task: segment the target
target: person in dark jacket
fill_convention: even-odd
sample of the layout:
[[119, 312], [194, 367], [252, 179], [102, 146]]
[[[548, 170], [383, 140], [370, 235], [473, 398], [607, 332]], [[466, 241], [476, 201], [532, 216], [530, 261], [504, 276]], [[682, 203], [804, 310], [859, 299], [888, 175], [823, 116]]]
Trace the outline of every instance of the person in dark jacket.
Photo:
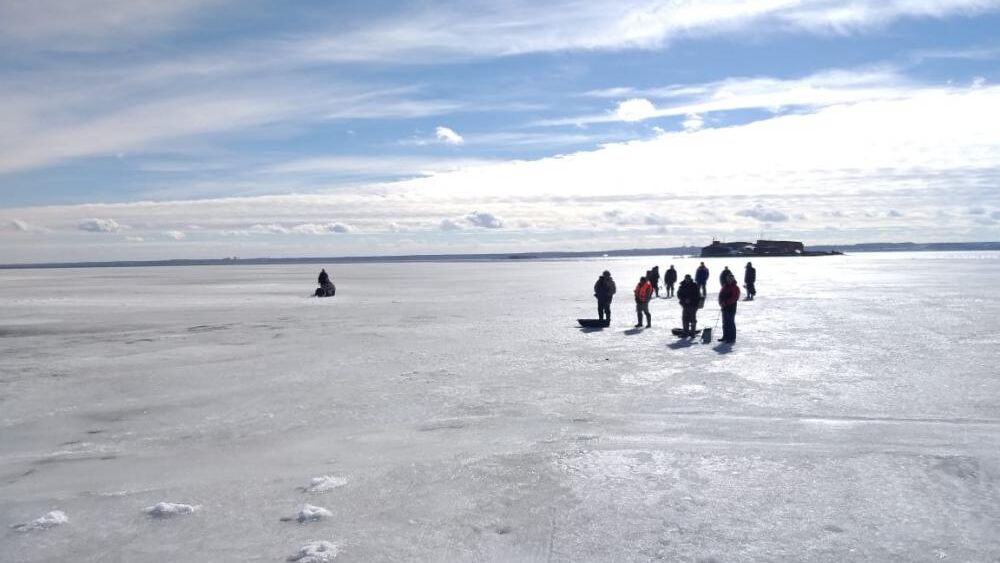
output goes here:
[[611, 316], [610, 305], [616, 290], [616, 285], [609, 271], [604, 271], [597, 281], [594, 286], [594, 294], [597, 299], [598, 313], [600, 320], [607, 320], [610, 324]]
[[695, 276], [695, 280], [700, 289], [702, 298], [703, 297], [707, 296], [707, 282], [710, 276], [710, 272], [702, 261], [697, 269]]
[[672, 264], [666, 272], [664, 272], [664, 276], [665, 296], [669, 298], [674, 296], [674, 286], [677, 280], [677, 273]]
[[726, 282], [719, 294], [718, 299], [721, 309], [723, 334], [719, 341], [733, 344], [736, 339], [736, 330], [735, 319], [740, 293], [739, 287], [734, 276], [731, 275], [726, 278]]
[[651, 317], [649, 309], [649, 302], [653, 293], [652, 285], [649, 282], [646, 277], [641, 277], [634, 291], [637, 313], [637, 320], [636, 328], [642, 327], [643, 315], [645, 315], [646, 323], [647, 328], [651, 327]]
[[654, 291], [656, 296], [659, 297], [659, 289], [660, 274], [658, 266], [654, 266], [650, 271], [650, 276], [648, 279]]
[[320, 287], [315, 291], [315, 295], [319, 297], [327, 297], [334, 296], [336, 292], [336, 289], [325, 269], [322, 269], [318, 277], [318, 283]]
[[318, 283], [322, 288], [330, 284], [330, 280], [329, 276], [325, 270], [326, 269], [322, 269], [318, 277]]
[[682, 326], [686, 336], [693, 338], [695, 336], [697, 324], [697, 313], [701, 299], [701, 292], [697, 284], [688, 273], [680, 283], [677, 292], [677, 297], [682, 309]]
[[719, 279], [720, 288], [726, 285], [726, 281], [728, 277], [732, 275], [732, 274], [727, 265], [720, 274]]
[[756, 275], [756, 271], [751, 262], [748, 262], [745, 268], [744, 281], [747, 293], [746, 300], [748, 301], [754, 299], [756, 292], [755, 287]]

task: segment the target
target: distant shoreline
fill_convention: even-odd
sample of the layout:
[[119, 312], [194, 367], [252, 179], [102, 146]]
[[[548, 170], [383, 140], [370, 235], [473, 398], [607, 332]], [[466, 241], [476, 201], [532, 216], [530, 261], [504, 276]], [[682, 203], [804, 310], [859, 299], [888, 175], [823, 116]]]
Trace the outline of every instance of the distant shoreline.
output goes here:
[[[575, 258], [628, 257], [671, 255], [698, 257], [701, 247], [684, 246], [676, 247], [567, 252], [563, 251], [483, 254], [456, 254], [340, 257], [274, 257], [203, 259], [180, 259], [137, 261], [105, 261], [49, 263], [0, 264], [0, 269], [53, 269], [76, 268], [193, 266], [244, 265], [378, 263], [421, 262], [460, 262], [522, 260], [543, 260]], [[808, 251], [827, 252], [836, 250], [845, 254], [863, 252], [977, 251], [1000, 251], [1000, 242], [974, 242], [970, 243], [865, 243], [850, 245], [820, 245], [808, 247]], [[768, 256], [749, 256], [754, 259], [766, 259]]]

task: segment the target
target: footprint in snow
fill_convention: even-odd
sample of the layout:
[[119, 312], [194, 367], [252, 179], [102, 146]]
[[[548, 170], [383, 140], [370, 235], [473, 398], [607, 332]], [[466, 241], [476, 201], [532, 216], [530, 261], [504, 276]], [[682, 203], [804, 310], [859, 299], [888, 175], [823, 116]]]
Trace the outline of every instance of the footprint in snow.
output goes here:
[[339, 548], [337, 545], [327, 541], [315, 541], [302, 546], [296, 554], [287, 557], [287, 561], [299, 563], [326, 563], [336, 558], [339, 553]]
[[146, 514], [153, 518], [164, 519], [179, 515], [190, 514], [200, 510], [201, 506], [166, 502], [160, 502], [155, 505], [142, 509]]
[[326, 492], [346, 485], [347, 481], [345, 478], [332, 476], [322, 476], [311, 479], [309, 486], [299, 487], [299, 490], [308, 493], [313, 493]]

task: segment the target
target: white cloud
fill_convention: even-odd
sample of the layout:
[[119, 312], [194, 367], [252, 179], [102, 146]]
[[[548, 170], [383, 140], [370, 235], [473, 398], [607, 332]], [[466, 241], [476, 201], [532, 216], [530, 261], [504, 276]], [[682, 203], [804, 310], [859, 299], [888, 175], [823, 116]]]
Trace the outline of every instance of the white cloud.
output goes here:
[[627, 122], [636, 122], [644, 120], [656, 115], [657, 109], [649, 100], [642, 98], [633, 98], [618, 103], [617, 107], [614, 113], [615, 118]]
[[125, 236], [123, 240], [127, 242], [143, 242], [146, 240], [142, 237], [134, 236]]
[[774, 223], [775, 222], [783, 222], [788, 220], [788, 216], [780, 210], [766, 208], [759, 204], [752, 207], [738, 211], [736, 215], [755, 219], [762, 222]]
[[[726, 235], [753, 236], [759, 220], [780, 225], [780, 235], [837, 242], [889, 236], [917, 240], [994, 239], [997, 223], [979, 223], [1000, 206], [995, 187], [1000, 181], [1000, 112], [1000, 86], [916, 92], [904, 99], [868, 101], [822, 108], [811, 113], [779, 115], [748, 124], [663, 134], [653, 139], [605, 145], [599, 149], [528, 161], [512, 161], [397, 182], [341, 188], [324, 193], [186, 201], [54, 206], [0, 209], [0, 225], [14, 219], [54, 231], [33, 236], [53, 242], [81, 217], [109, 217], [131, 226], [129, 234], [142, 237], [199, 224], [199, 241], [178, 242], [203, 253], [212, 237], [294, 232], [295, 225], [329, 225], [331, 216], [363, 233], [345, 240], [345, 251], [363, 252], [363, 240], [392, 243], [392, 225], [405, 216], [408, 237], [434, 250], [429, 233], [442, 229], [464, 229], [470, 232], [456, 241], [480, 241], [508, 230], [488, 228], [491, 224], [531, 222], [534, 236], [577, 238], [577, 244], [638, 244], [615, 236], [635, 236], [652, 226], [646, 223], [650, 214], [669, 219], [671, 236], [691, 241]], [[266, 241], [268, 246], [254, 247], [254, 236], [241, 240], [239, 247], [305, 253], [301, 237]], [[11, 261], [22, 246], [0, 244], [0, 259]], [[885, 209], [905, 213], [905, 222], [886, 217]], [[788, 219], [792, 214], [816, 218], [816, 223]], [[67, 253], [78, 260], [81, 246]], [[984, 213], [968, 214], [977, 205]]]
[[1000, 4], [994, 0], [728, 0], [676, 2], [657, 0], [622, 0], [615, 2], [564, 0], [531, 3], [464, 0], [460, 2], [433, 2], [422, 10], [400, 10], [397, 16], [349, 31], [341, 30], [295, 46], [300, 56], [335, 62], [377, 61], [398, 63], [457, 60], [576, 50], [657, 49], [681, 39], [744, 34], [771, 34], [788, 32], [843, 33], [885, 25], [901, 18], [940, 18], [956, 14], [971, 15], [997, 9]]
[[90, 232], [107, 233], [113, 233], [121, 231], [123, 226], [113, 219], [91, 218], [87, 219], [83, 219], [77, 223], [77, 229]]
[[435, 135], [438, 141], [448, 144], [457, 145], [462, 144], [464, 141], [463, 137], [450, 128], [442, 126], [438, 126], [435, 130]]
[[691, 132], [696, 131], [702, 129], [704, 125], [704, 121], [702, 117], [697, 114], [688, 114], [682, 123], [683, 130]]
[[498, 229], [503, 227], [503, 220], [491, 213], [481, 212], [477, 211], [469, 214], [466, 219], [470, 224], [476, 227], [491, 229]]
[[[703, 84], [675, 86], [632, 91], [642, 96], [642, 110], [633, 112], [634, 120], [683, 116], [693, 124], [708, 113], [754, 109], [776, 112], [790, 108], [816, 109], [837, 105], [869, 101], [906, 99], [917, 93], [939, 91], [939, 87], [919, 84], [891, 69], [827, 70], [796, 79], [780, 79], [768, 77], [737, 77]], [[571, 125], [614, 122], [622, 119], [617, 110], [611, 114], [598, 114], [543, 120], [537, 125]], [[668, 101], [658, 107], [646, 98]]]
[[168, 237], [174, 240], [184, 240], [187, 236], [185, 232], [177, 230], [173, 230], [163, 233]]

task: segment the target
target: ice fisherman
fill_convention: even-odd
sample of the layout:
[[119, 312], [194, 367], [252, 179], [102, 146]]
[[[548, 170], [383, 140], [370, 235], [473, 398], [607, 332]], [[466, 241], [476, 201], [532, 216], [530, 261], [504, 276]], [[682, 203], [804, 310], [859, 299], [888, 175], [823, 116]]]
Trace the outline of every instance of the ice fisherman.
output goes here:
[[659, 283], [661, 276], [659, 270], [659, 265], [653, 267], [650, 271], [650, 276], [648, 280], [651, 284], [656, 296], [659, 297]]
[[692, 278], [690, 274], [686, 274], [683, 280], [681, 281], [677, 290], [677, 297], [682, 309], [682, 326], [686, 336], [694, 338], [697, 325], [697, 313], [701, 299], [701, 293], [697, 283]]
[[318, 282], [319, 286], [324, 288], [332, 284], [331, 283], [329, 276], [325, 270], [326, 269], [322, 269], [318, 277]]
[[315, 291], [315, 295], [319, 297], [329, 297], [335, 295], [336, 289], [325, 269], [322, 269], [318, 277], [318, 283], [320, 287]]
[[735, 318], [740, 295], [739, 287], [734, 276], [730, 275], [726, 279], [726, 283], [720, 291], [718, 299], [721, 308], [722, 324], [723, 333], [719, 341], [733, 344], [736, 339], [736, 331]]
[[726, 281], [729, 276], [733, 275], [731, 271], [729, 270], [728, 266], [725, 266], [723, 271], [720, 273], [719, 280], [720, 287], [724, 286], [726, 285]]
[[594, 285], [594, 295], [597, 299], [598, 313], [599, 320], [606, 320], [610, 323], [611, 317], [610, 305], [616, 290], [616, 285], [609, 271], [605, 270]]
[[747, 293], [746, 300], [753, 300], [756, 292], [755, 288], [756, 274], [756, 269], [753, 267], [751, 262], [748, 262], [745, 267], [744, 282]]
[[703, 297], [707, 296], [707, 282], [710, 276], [710, 273], [704, 262], [701, 262], [699, 267], [696, 269], [695, 280], [700, 289], [702, 298]]
[[674, 286], [677, 280], [677, 273], [673, 265], [670, 265], [668, 269], [664, 273], [664, 280], [665, 296], [669, 298], [674, 296]]
[[640, 278], [634, 291], [637, 314], [637, 321], [636, 328], [642, 327], [643, 315], [645, 315], [646, 323], [647, 328], [651, 327], [651, 316], [649, 310], [649, 302], [653, 292], [652, 286], [645, 276]]

